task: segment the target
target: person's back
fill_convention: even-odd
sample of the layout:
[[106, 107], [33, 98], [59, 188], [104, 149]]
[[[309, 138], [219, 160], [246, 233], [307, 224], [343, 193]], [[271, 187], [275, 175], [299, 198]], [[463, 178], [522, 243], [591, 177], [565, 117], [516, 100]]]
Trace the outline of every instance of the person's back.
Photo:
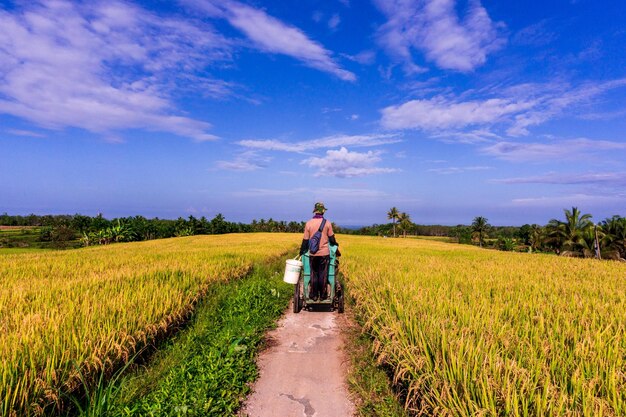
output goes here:
[[[328, 297], [326, 281], [330, 257], [329, 244], [338, 245], [335, 238], [331, 223], [327, 219], [322, 230], [319, 245], [319, 249], [314, 253], [310, 253], [309, 259], [311, 270], [311, 287], [310, 298], [316, 300], [321, 297], [323, 299]], [[309, 250], [309, 244], [311, 239], [320, 228], [324, 219], [324, 213], [326, 209], [323, 203], [316, 203], [313, 211], [314, 217], [307, 222], [304, 229], [303, 239], [300, 251], [301, 256]]]
[[[330, 254], [329, 246], [329, 236], [334, 236], [331, 222], [327, 220], [324, 225], [324, 227], [321, 232], [321, 235], [319, 243], [319, 248], [315, 254], [311, 254], [311, 256], [326, 256]], [[304, 230], [304, 239], [309, 240], [309, 241], [320, 228], [324, 219], [322, 215], [316, 215], [306, 223]]]

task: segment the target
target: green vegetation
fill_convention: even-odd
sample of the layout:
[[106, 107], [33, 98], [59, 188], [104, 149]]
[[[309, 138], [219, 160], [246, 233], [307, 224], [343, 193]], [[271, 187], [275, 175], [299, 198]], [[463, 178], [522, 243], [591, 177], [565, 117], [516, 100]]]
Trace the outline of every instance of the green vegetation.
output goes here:
[[288, 222], [269, 219], [254, 220], [249, 224], [228, 222], [221, 213], [210, 220], [204, 217], [198, 218], [190, 216], [186, 219], [180, 217], [175, 220], [154, 218], [148, 219], [142, 216], [121, 217], [109, 220], [100, 215], [92, 217], [79, 214], [71, 215], [44, 215], [12, 216], [5, 213], [0, 216], [0, 248], [14, 247], [29, 248], [51, 248], [56, 249], [75, 248], [83, 246], [104, 245], [113, 243], [143, 241], [163, 238], [233, 233], [267, 232], [300, 233], [304, 227], [304, 222]]
[[553, 253], [564, 256], [620, 260], [626, 260], [626, 218], [617, 215], [594, 224], [590, 214], [582, 214], [577, 207], [564, 211], [565, 220], [552, 219], [546, 226], [526, 224], [520, 227], [506, 226], [492, 226], [484, 216], [475, 217], [470, 226], [460, 225], [455, 226], [427, 225], [419, 225], [412, 223], [408, 214], [400, 212], [395, 206], [387, 212], [387, 217], [393, 223], [363, 227], [357, 230], [342, 230], [343, 233], [360, 235], [381, 236], [396, 236], [396, 230], [399, 226], [403, 237], [412, 236], [423, 238], [450, 238], [454, 243], [473, 244], [482, 247], [507, 251]]
[[486, 218], [481, 216], [476, 216], [473, 221], [471, 227], [473, 234], [478, 237], [479, 245], [481, 247], [483, 246], [484, 238], [488, 230], [491, 226]]
[[250, 277], [224, 285], [213, 285], [199, 305], [188, 327], [159, 349], [146, 366], [134, 370], [130, 375], [119, 378], [114, 385], [101, 384], [80, 405], [80, 416], [219, 416], [232, 415], [240, 406], [241, 401], [249, 390], [249, 383], [257, 377], [257, 370], [255, 361], [265, 330], [271, 327], [287, 306], [291, 293], [291, 286], [282, 282], [282, 277], [278, 271], [284, 266], [282, 262], [256, 267]]
[[9, 249], [15, 249], [10, 253], [17, 253], [16, 249], [26, 250], [33, 249], [57, 249], [80, 246], [80, 242], [74, 233], [67, 234], [67, 230], [62, 228], [54, 230], [50, 227], [24, 226], [16, 226], [12, 227], [0, 226], [0, 253], [4, 253]]
[[393, 236], [396, 237], [396, 222], [398, 221], [399, 217], [399, 212], [397, 208], [396, 207], [392, 207], [388, 212], [387, 214], [387, 218], [391, 220], [392, 220], [393, 232]]
[[399, 214], [398, 219], [399, 225], [404, 237], [406, 238], [407, 233], [410, 228], [412, 223], [410, 217], [406, 212], [403, 212]]

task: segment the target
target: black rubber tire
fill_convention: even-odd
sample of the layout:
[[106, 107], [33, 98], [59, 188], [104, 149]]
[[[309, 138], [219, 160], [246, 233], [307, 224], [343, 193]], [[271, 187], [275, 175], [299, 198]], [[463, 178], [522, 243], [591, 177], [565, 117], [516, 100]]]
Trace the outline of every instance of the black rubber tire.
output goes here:
[[293, 313], [298, 313], [300, 312], [302, 307], [301, 303], [300, 292], [300, 282], [298, 282], [298, 283], [294, 285], [293, 308]]
[[344, 313], [344, 296], [342, 284], [338, 282], [337, 285], [337, 310], [339, 314]]

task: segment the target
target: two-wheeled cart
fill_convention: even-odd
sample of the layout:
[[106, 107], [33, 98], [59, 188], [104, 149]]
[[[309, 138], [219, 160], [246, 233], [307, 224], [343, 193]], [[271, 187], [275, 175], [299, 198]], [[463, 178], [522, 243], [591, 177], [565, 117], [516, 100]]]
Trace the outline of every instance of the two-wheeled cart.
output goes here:
[[343, 288], [338, 276], [339, 274], [338, 246], [333, 245], [329, 245], [330, 255], [330, 261], [328, 269], [327, 284], [327, 298], [314, 300], [309, 297], [311, 293], [311, 274], [309, 258], [310, 254], [308, 252], [302, 256], [302, 267], [298, 283], [294, 285], [293, 311], [298, 314], [302, 309], [311, 310], [313, 306], [328, 306], [331, 310], [335, 310], [340, 313], [344, 313], [344, 297]]

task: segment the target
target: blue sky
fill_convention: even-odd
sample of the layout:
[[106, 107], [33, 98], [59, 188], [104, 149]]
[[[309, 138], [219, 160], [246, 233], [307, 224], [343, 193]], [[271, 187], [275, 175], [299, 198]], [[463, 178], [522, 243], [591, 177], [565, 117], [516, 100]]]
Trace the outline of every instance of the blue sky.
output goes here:
[[231, 222], [256, 219], [307, 220], [316, 201], [325, 201], [330, 219], [342, 225], [385, 223], [387, 210], [394, 205], [419, 224], [468, 224], [476, 215], [486, 216], [493, 225], [543, 224], [575, 205], [598, 221], [614, 214], [626, 215], [626, 9], [619, 1], [573, 1], [331, 0], [268, 1], [192, 0], [168, 1], [4, 1], [0, 1], [0, 211], [14, 214], [79, 213], [112, 217], [138, 214], [168, 218], [222, 214]]

